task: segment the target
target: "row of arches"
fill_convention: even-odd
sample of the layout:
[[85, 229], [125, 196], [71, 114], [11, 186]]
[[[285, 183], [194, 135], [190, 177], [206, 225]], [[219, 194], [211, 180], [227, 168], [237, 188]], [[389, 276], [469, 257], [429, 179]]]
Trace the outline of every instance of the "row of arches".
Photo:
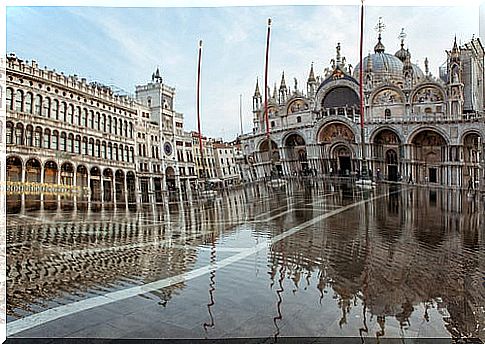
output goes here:
[[132, 122], [124, 119], [102, 113], [79, 106], [75, 106], [64, 101], [60, 101], [49, 97], [44, 97], [39, 94], [35, 95], [31, 92], [25, 92], [21, 89], [15, 90], [11, 88], [7, 88], [6, 99], [7, 110], [26, 113], [53, 119], [82, 127], [100, 131], [111, 134], [122, 136], [126, 138], [134, 138], [134, 127]]
[[[371, 135], [371, 141], [366, 145], [369, 162], [375, 176], [396, 181], [403, 177], [422, 182], [463, 185], [470, 179], [476, 183], [479, 179], [480, 148], [479, 144], [481, 136], [478, 132], [472, 130], [463, 134], [460, 146], [451, 145], [442, 133], [431, 128], [422, 128], [411, 134], [408, 142], [403, 141], [398, 133], [391, 128], [380, 128]], [[298, 173], [309, 173], [338, 174], [349, 175], [353, 173], [357, 174], [360, 167], [359, 155], [360, 149], [353, 130], [344, 123], [332, 122], [323, 126], [317, 133], [317, 143], [308, 143], [301, 134], [293, 132], [284, 137], [280, 147], [275, 141], [266, 139], [260, 142], [256, 153], [250, 158], [251, 162], [262, 165], [270, 161], [274, 163], [281, 174], [292, 175]], [[260, 172], [260, 176], [268, 175], [268, 166], [264, 167], [265, 172]]]
[[35, 127], [30, 124], [26, 126], [19, 122], [15, 124], [9, 120], [6, 124], [6, 143], [20, 146], [25, 145], [25, 146], [49, 149], [76, 154], [81, 154], [104, 159], [134, 163], [134, 148], [131, 146], [109, 142], [88, 137], [51, 129], [38, 126]]
[[100, 167], [96, 166], [89, 168], [82, 164], [76, 166], [70, 162], [65, 162], [60, 165], [54, 161], [48, 160], [43, 163], [38, 159], [34, 158], [30, 158], [24, 163], [20, 157], [14, 155], [8, 157], [6, 161], [6, 177], [8, 182], [38, 183], [45, 185], [60, 185], [79, 188], [80, 196], [82, 197], [90, 195], [89, 201], [118, 202], [136, 202], [136, 188], [135, 175], [133, 171], [114, 170], [110, 168], [101, 169]]

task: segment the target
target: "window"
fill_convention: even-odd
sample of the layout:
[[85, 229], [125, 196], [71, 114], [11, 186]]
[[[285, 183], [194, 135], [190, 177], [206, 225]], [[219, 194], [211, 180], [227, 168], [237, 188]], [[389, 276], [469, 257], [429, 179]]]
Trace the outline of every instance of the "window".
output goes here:
[[92, 156], [96, 155], [95, 154], [94, 148], [95, 149], [94, 145], [94, 141], [91, 137], [89, 140], [88, 154]]
[[118, 154], [119, 160], [122, 161], [123, 161], [123, 145], [120, 145], [118, 149], [119, 149]]
[[59, 119], [65, 122], [66, 122], [66, 116], [67, 104], [64, 102], [63, 101], [60, 105], [59, 114]]
[[390, 119], [391, 117], [391, 110], [389, 109], [385, 109], [385, 119]]
[[25, 144], [28, 146], [33, 146], [33, 127], [30, 125], [29, 124], [26, 128], [26, 133], [25, 131], [26, 136], [26, 140]]
[[25, 112], [30, 113], [32, 113], [32, 107], [33, 97], [32, 93], [28, 92], [26, 95], [25, 100]]
[[34, 135], [34, 146], [40, 148], [41, 146], [42, 129], [39, 127], [37, 127], [35, 132]]
[[108, 128], [107, 128], [109, 133], [112, 133], [112, 120], [111, 116], [108, 116]]
[[67, 111], [67, 123], [69, 123], [73, 124], [74, 122], [73, 123], [74, 110], [74, 106], [71, 104], [70, 103]]
[[45, 129], [44, 134], [44, 138], [43, 147], [48, 149], [51, 148], [51, 136], [50, 131], [49, 129]]
[[88, 155], [88, 142], [86, 137], [84, 137], [83, 140], [83, 153], [84, 155]]
[[101, 156], [101, 147], [100, 142], [98, 139], [96, 142], [96, 157], [100, 158]]
[[7, 122], [6, 127], [6, 143], [8, 144], [12, 144], [13, 142], [13, 123], [11, 122]]
[[94, 113], [91, 109], [89, 116], [89, 128], [94, 129]]
[[52, 137], [52, 144], [51, 148], [55, 150], [58, 150], [58, 145], [59, 135], [57, 131], [54, 131]]
[[82, 113], [81, 120], [81, 124], [83, 127], [87, 127], [88, 125], [88, 110], [84, 108]]
[[36, 95], [35, 100], [34, 114], [40, 116], [42, 116], [42, 96], [38, 95]]
[[134, 148], [132, 147], [130, 147], [130, 161], [133, 162], [134, 162]]
[[113, 147], [113, 158], [111, 159], [118, 161], [118, 148], [117, 144], [114, 144]]
[[273, 121], [271, 121], [271, 127], [274, 128], [275, 126], [275, 122]]
[[60, 138], [60, 146], [59, 150], [62, 151], [66, 151], [66, 143], [67, 139], [66, 134], [65, 132], [62, 132]]
[[113, 118], [113, 131], [116, 136], [117, 134], [117, 118], [115, 118], [117, 117]]
[[52, 103], [52, 112], [51, 114], [52, 118], [53, 118], [57, 120], [59, 119], [59, 102], [56, 98]]
[[128, 137], [128, 124], [126, 120], [124, 123], [124, 136], [127, 137]]
[[51, 111], [51, 99], [47, 97], [46, 97], [43, 103], [43, 115], [46, 117], [50, 118], [51, 116], [50, 109]]
[[100, 118], [100, 130], [103, 130], [101, 131], [106, 132], [106, 116], [107, 115], [103, 114], [102, 115]]
[[23, 110], [23, 93], [21, 90], [17, 90], [15, 98], [15, 108], [17, 112], [22, 112]]
[[102, 143], [102, 157], [103, 159], [107, 159], [107, 150], [106, 143], [104, 140]]
[[109, 160], [112, 160], [113, 159], [112, 150], [112, 145], [109, 141], [107, 149], [107, 155]]
[[130, 121], [129, 126], [129, 134], [130, 138], [133, 138], [133, 125]]
[[98, 112], [96, 112], [94, 119], [94, 129], [99, 130], [100, 130], [100, 113]]
[[13, 89], [9, 88], [7, 88], [6, 99], [6, 106], [7, 110], [13, 110]]
[[74, 152], [77, 154], [81, 154], [81, 140], [80, 136], [77, 136], [75, 141], [74, 144]]
[[74, 115], [74, 124], [78, 125], [79, 127], [81, 124], [81, 108], [78, 106], [77, 105]]
[[67, 144], [67, 151], [69, 152], [73, 152], [74, 145], [73, 144], [74, 139], [73, 134], [69, 134]]
[[129, 151], [128, 146], [125, 146], [124, 150], [125, 152], [125, 156], [124, 161], [129, 162]]
[[23, 145], [23, 125], [20, 123], [19, 122], [16, 126], [15, 133], [15, 144], [18, 145]]
[[297, 123], [301, 123], [301, 117], [299, 116], [297, 116]]

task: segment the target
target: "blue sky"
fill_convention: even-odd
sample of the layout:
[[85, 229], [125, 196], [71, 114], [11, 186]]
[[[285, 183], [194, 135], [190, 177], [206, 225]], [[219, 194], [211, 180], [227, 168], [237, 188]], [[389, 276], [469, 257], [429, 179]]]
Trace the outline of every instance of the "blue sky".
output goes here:
[[[252, 129], [252, 97], [257, 76], [262, 83], [267, 17], [273, 19], [270, 55], [270, 85], [279, 84], [284, 69], [287, 86], [294, 87], [294, 78], [298, 78], [298, 89], [305, 89], [310, 65], [314, 61], [315, 72], [321, 75], [335, 55], [335, 47], [340, 41], [342, 53], [354, 67], [358, 62], [359, 6], [242, 6], [236, 7], [196, 8], [62, 7], [7, 7], [7, 52], [14, 52], [21, 58], [27, 60], [35, 59], [40, 66], [116, 86], [133, 94], [135, 86], [148, 81], [158, 65], [165, 83], [176, 88], [175, 109], [185, 115], [185, 129], [196, 129], [195, 108], [195, 95], [198, 40], [204, 40], [202, 67], [202, 94], [201, 111], [203, 118], [202, 129], [205, 135], [233, 140], [239, 131], [239, 95], [243, 94], [243, 119], [245, 133]], [[365, 54], [373, 50], [377, 35], [374, 28], [380, 15], [386, 26], [382, 40], [388, 53], [394, 53], [400, 48], [397, 36], [403, 27], [407, 33], [406, 46], [410, 49], [413, 63], [417, 63], [424, 71], [424, 58], [428, 56], [431, 74], [438, 75], [438, 68], [446, 59], [445, 49], [451, 49], [454, 36], [463, 42], [480, 33], [477, 6], [447, 7], [387, 7], [367, 6], [365, 21]]]

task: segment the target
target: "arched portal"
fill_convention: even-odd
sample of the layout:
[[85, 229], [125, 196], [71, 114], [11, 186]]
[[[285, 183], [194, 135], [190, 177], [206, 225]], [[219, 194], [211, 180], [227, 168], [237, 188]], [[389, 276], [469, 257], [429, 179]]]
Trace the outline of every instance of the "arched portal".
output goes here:
[[103, 198], [104, 202], [112, 202], [113, 200], [113, 173], [111, 169], [107, 168], [103, 170], [103, 191], [104, 193]]
[[69, 162], [66, 162], [61, 165], [61, 184], [64, 185], [72, 186], [74, 182], [74, 169], [73, 164]]
[[289, 135], [284, 141], [284, 151], [285, 159], [288, 164], [288, 169], [292, 175], [301, 174], [305, 175], [309, 174], [310, 169], [308, 164], [306, 146], [305, 141], [301, 135], [295, 133]]
[[90, 181], [91, 201], [92, 201], [96, 202], [101, 201], [101, 173], [99, 168], [97, 167], [92, 167], [90, 171]]
[[[41, 163], [36, 159], [30, 159], [26, 162], [25, 171], [25, 180], [28, 190], [34, 190], [36, 189], [35, 185], [39, 186], [41, 185], [37, 184], [41, 182]], [[40, 192], [28, 192], [25, 196], [25, 210], [36, 210], [40, 209]]]
[[332, 149], [331, 153], [332, 159], [339, 175], [349, 176], [353, 170], [352, 161], [352, 153], [350, 149], [347, 145], [342, 144], [338, 144]]
[[166, 185], [168, 190], [170, 191], [174, 191], [176, 187], [176, 184], [175, 171], [172, 166], [168, 166], [165, 171]]
[[125, 203], [125, 195], [124, 184], [125, 176], [123, 171], [121, 170], [117, 170], [115, 174], [115, 187], [116, 199], [117, 203]]
[[321, 105], [323, 114], [327, 115], [336, 115], [348, 117], [349, 119], [353, 120], [354, 116], [360, 113], [360, 103], [359, 98], [357, 94], [354, 90], [349, 87], [344, 86], [340, 86], [332, 89], [326, 94], [322, 101]]
[[127, 190], [128, 202], [131, 203], [136, 203], [136, 180], [135, 175], [132, 171], [128, 171], [127, 174], [126, 178], [127, 182]]
[[387, 179], [391, 181], [398, 181], [400, 173], [399, 170], [399, 157], [398, 153], [400, 150], [400, 146], [401, 142], [398, 136], [393, 130], [387, 129], [382, 129], [375, 136], [372, 143], [373, 156], [376, 164], [375, 168], [380, 170], [387, 175]]
[[447, 147], [446, 142], [442, 135], [433, 130], [423, 130], [415, 135], [411, 142], [413, 146], [413, 157], [417, 164], [415, 171], [415, 180], [419, 182], [423, 182], [438, 183], [444, 176], [442, 162], [445, 160]]
[[53, 161], [47, 161], [44, 165], [44, 183], [52, 184], [56, 184], [58, 183], [57, 179], [58, 169], [57, 163]]
[[265, 176], [274, 175], [282, 175], [283, 171], [280, 159], [280, 155], [278, 147], [276, 143], [273, 140], [267, 139], [260, 144], [258, 155], [258, 160], [266, 163], [264, 168], [264, 172]]
[[[6, 178], [8, 182], [16, 183], [20, 183], [22, 180], [22, 160], [15, 156], [9, 156], [6, 161]], [[14, 191], [16, 188], [13, 184], [11, 187], [14, 192], [7, 195], [7, 213], [17, 213], [21, 211], [22, 202], [20, 193]]]

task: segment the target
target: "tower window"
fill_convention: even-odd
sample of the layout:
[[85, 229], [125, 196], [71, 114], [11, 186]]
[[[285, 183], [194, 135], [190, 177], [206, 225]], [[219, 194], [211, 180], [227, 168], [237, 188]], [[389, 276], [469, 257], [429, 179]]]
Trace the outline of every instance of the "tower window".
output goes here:
[[389, 109], [385, 109], [385, 119], [390, 119], [391, 117], [391, 110]]
[[297, 118], [297, 123], [301, 123], [301, 118], [299, 115]]

